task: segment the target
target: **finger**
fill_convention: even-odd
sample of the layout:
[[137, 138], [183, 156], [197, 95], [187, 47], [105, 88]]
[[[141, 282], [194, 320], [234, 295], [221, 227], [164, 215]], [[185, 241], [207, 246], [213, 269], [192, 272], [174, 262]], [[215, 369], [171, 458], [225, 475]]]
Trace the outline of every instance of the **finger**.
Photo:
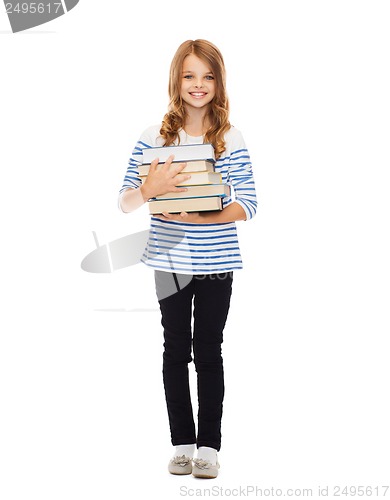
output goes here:
[[175, 166], [171, 168], [171, 171], [173, 175], [177, 175], [179, 173], [186, 167], [187, 163], [185, 162], [183, 163], [177, 163], [173, 165]]
[[181, 183], [190, 179], [191, 177], [191, 175], [185, 174], [177, 174], [177, 175], [173, 177], [173, 179], [176, 185], [180, 184]]
[[159, 158], [155, 158], [151, 163], [149, 169], [149, 173], [155, 171], [159, 162]]
[[168, 170], [170, 167], [173, 161], [174, 157], [174, 155], [170, 155], [166, 161], [165, 162], [163, 166], [164, 171], [165, 170]]

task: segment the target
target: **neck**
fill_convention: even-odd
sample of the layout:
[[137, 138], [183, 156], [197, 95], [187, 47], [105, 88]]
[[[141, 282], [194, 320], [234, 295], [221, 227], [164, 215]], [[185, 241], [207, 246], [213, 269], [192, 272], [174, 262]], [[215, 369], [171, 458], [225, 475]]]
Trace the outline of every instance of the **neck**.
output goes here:
[[188, 107], [186, 110], [186, 119], [184, 129], [189, 135], [198, 136], [204, 135], [207, 130], [209, 126], [209, 122], [206, 115], [208, 109], [202, 108], [201, 109]]

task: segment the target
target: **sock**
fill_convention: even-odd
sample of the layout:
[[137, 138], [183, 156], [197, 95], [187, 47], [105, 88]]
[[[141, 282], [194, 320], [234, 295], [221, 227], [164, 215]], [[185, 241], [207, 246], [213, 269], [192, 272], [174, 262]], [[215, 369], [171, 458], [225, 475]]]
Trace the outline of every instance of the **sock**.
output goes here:
[[199, 458], [211, 462], [211, 464], [216, 465], [217, 461], [217, 450], [213, 448], [203, 446], [198, 448], [197, 458]]
[[195, 450], [195, 444], [189, 444], [185, 445], [177, 445], [174, 454], [175, 458], [177, 456], [181, 457], [183, 455], [188, 456], [186, 457], [192, 458]]

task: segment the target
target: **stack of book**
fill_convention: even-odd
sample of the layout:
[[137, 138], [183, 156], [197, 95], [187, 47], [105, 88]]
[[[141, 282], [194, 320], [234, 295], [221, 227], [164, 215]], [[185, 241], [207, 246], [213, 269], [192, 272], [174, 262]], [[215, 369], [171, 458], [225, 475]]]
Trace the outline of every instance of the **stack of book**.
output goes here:
[[171, 213], [223, 210], [222, 197], [230, 195], [230, 186], [222, 183], [222, 175], [215, 171], [215, 156], [212, 144], [193, 144], [162, 147], [155, 147], [143, 149], [143, 162], [139, 167], [139, 176], [144, 184], [149, 172], [150, 164], [156, 158], [160, 158], [156, 169], [161, 168], [170, 155], [175, 155], [172, 165], [185, 162], [187, 166], [180, 172], [190, 174], [191, 178], [177, 185], [187, 187], [187, 192], [170, 192], [148, 200], [150, 214], [159, 214], [163, 212]]

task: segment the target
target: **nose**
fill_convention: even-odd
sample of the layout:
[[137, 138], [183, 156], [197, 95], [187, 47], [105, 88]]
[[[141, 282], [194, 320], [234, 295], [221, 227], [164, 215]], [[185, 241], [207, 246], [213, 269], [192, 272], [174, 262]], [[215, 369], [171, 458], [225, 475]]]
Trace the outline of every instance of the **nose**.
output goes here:
[[195, 84], [196, 89], [197, 88], [199, 88], [203, 87], [203, 85], [202, 80], [198, 80]]

